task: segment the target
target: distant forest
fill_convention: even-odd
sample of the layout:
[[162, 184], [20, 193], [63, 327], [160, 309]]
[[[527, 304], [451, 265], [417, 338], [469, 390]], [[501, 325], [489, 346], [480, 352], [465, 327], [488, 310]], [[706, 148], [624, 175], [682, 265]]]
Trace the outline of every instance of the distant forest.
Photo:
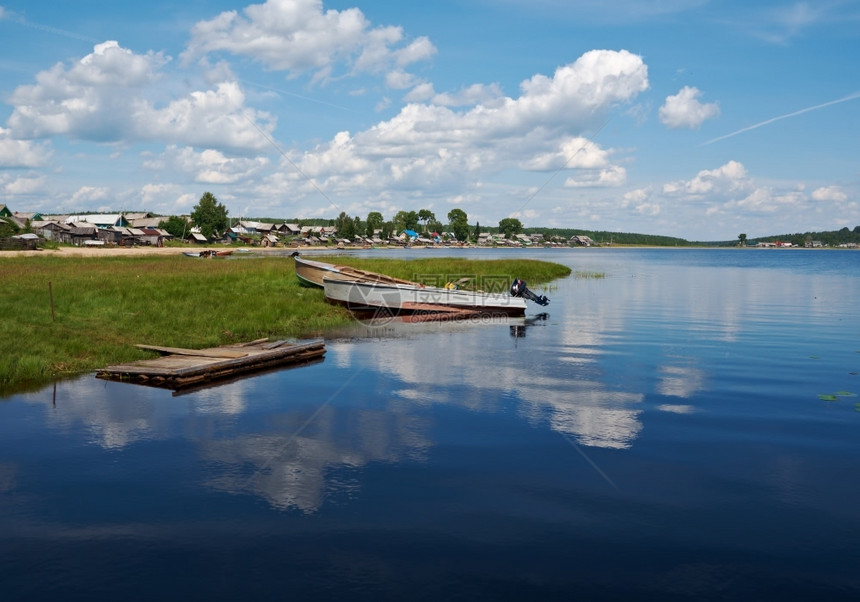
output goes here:
[[788, 241], [795, 245], [803, 246], [807, 242], [818, 241], [827, 246], [838, 246], [843, 244], [854, 243], [860, 245], [860, 226], [855, 226], [853, 231], [846, 227], [836, 231], [812, 232], [789, 234], [785, 234], [774, 236], [761, 237], [752, 240], [748, 239], [746, 244], [753, 244], [756, 242], [765, 242]]

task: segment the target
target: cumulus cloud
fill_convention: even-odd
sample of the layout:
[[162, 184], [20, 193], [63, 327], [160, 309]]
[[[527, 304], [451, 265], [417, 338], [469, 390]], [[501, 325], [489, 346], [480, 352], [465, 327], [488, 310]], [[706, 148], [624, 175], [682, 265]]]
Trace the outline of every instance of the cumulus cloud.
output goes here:
[[716, 195], [727, 196], [750, 188], [751, 182], [747, 175], [746, 168], [740, 163], [736, 161], [730, 161], [717, 169], [700, 171], [695, 177], [688, 181], [677, 181], [664, 184], [663, 192], [668, 195], [698, 198]]
[[[341, 132], [331, 141], [315, 148], [296, 158], [302, 173], [336, 187], [344, 187], [348, 182], [405, 188], [462, 188], [463, 181], [473, 181], [479, 176], [506, 169], [549, 170], [562, 168], [592, 170], [570, 181], [571, 186], [596, 186], [619, 185], [627, 175], [624, 169], [610, 162], [610, 153], [579, 135], [613, 105], [629, 101], [648, 88], [647, 68], [640, 57], [626, 51], [595, 50], [585, 54], [573, 63], [560, 67], [552, 77], [537, 75], [523, 82], [519, 98], [497, 97], [498, 88], [494, 86], [468, 87], [460, 97], [433, 97], [451, 105], [410, 103], [394, 117], [356, 134]], [[465, 101], [469, 96], [476, 104], [457, 110], [451, 107]], [[494, 99], [489, 105], [479, 102], [488, 96]], [[523, 154], [531, 155], [532, 159], [522, 161]]]
[[660, 121], [669, 128], [676, 129], [685, 128], [696, 129], [706, 120], [717, 116], [721, 113], [717, 103], [701, 103], [698, 99], [702, 93], [695, 87], [685, 86], [675, 95], [667, 97], [665, 102], [659, 110]]
[[847, 201], [849, 197], [845, 190], [838, 186], [828, 186], [819, 188], [813, 191], [811, 197], [814, 201], [829, 202], [837, 202], [839, 203]]
[[604, 109], [618, 102], [629, 100], [649, 88], [647, 68], [641, 58], [627, 51], [592, 50], [584, 54], [573, 63], [559, 68], [552, 78], [538, 74], [521, 84], [522, 95], [518, 102], [523, 117], [530, 116], [544, 119], [548, 112], [557, 112], [558, 118], [576, 117], [598, 109]]
[[45, 144], [40, 145], [27, 140], [18, 140], [11, 138], [9, 130], [0, 127], [0, 168], [36, 168], [44, 165], [52, 154], [50, 148]]
[[74, 204], [84, 204], [95, 201], [102, 201], [111, 200], [110, 191], [107, 187], [103, 187], [83, 186], [73, 193], [69, 203]]
[[[266, 113], [245, 108], [245, 96], [238, 84], [234, 82], [221, 82], [212, 90], [196, 91], [170, 103], [162, 109], [147, 106], [140, 111], [134, 124], [136, 137], [143, 140], [150, 139], [206, 147], [259, 150], [267, 146], [266, 136], [270, 135], [274, 127], [273, 119]], [[265, 136], [259, 131], [264, 130]]]
[[765, 186], [754, 189], [750, 194], [736, 202], [727, 204], [726, 208], [738, 208], [755, 213], [771, 214], [780, 211], [785, 211], [793, 208], [802, 205], [806, 198], [802, 190], [787, 190], [781, 191]]
[[274, 120], [266, 113], [247, 109], [242, 89], [234, 82], [223, 82], [211, 89], [191, 92], [160, 107], [149, 100], [162, 77], [161, 68], [170, 60], [159, 53], [136, 54], [111, 41], [95, 46], [94, 51], [70, 66], [59, 64], [36, 75], [36, 84], [20, 86], [11, 94], [10, 101], [14, 108], [8, 122], [10, 135], [20, 140], [61, 135], [71, 138], [107, 143], [156, 141], [206, 147], [259, 150], [268, 144], [260, 129], [269, 135], [274, 128]]
[[521, 163], [522, 168], [530, 170], [555, 170], [564, 168], [601, 169], [610, 165], [610, 153], [602, 148], [594, 142], [582, 136], [576, 136], [561, 142], [558, 148], [538, 155]]
[[20, 195], [24, 196], [40, 192], [44, 189], [47, 180], [46, 176], [24, 176], [16, 178], [5, 184], [4, 191], [9, 194], [15, 196]]
[[[415, 63], [429, 59], [436, 53], [436, 48], [425, 36], [405, 43], [402, 28], [391, 26], [373, 27], [358, 8], [324, 10], [322, 0], [269, 0], [261, 4], [248, 5], [242, 12], [226, 11], [210, 20], [197, 23], [192, 30], [192, 37], [183, 56], [184, 61], [191, 61], [214, 52], [226, 52], [251, 58], [269, 69], [288, 72], [291, 77], [313, 71], [315, 80], [330, 80], [339, 64], [347, 65], [348, 74], [400, 72]], [[401, 77], [390, 81], [402, 81]]]
[[141, 89], [156, 79], [158, 69], [168, 60], [158, 52], [139, 56], [110, 41], [95, 46], [92, 53], [68, 67], [60, 63], [36, 75], [36, 84], [20, 86], [11, 93], [10, 102], [14, 109], [8, 121], [10, 130], [16, 138], [36, 138], [57, 135], [100, 141], [114, 141], [122, 138], [129, 128], [129, 115], [140, 109], [143, 102], [139, 95]]
[[634, 214], [641, 216], [656, 216], [661, 213], [662, 207], [660, 203], [653, 199], [653, 191], [649, 188], [638, 188], [625, 193], [622, 198], [621, 207], [625, 209], [631, 209]]
[[564, 186], [572, 188], [595, 187], [615, 187], [620, 186], [626, 183], [627, 174], [625, 169], [620, 166], [614, 165], [603, 169], [586, 171], [575, 177], [570, 177], [565, 180]]
[[[716, 169], [699, 171], [692, 179], [665, 183], [663, 187], [664, 203], [673, 203], [674, 215], [688, 214], [687, 220], [706, 218], [710, 228], [722, 227], [729, 228], [738, 225], [746, 232], [754, 227], [766, 232], [778, 232], [783, 226], [775, 225], [784, 222], [787, 229], [800, 221], [811, 224], [816, 208], [814, 202], [844, 202], [848, 196], [837, 186], [819, 188], [810, 195], [806, 193], [804, 184], [779, 182], [762, 185], [756, 183], [741, 163], [730, 161]], [[846, 213], [856, 213], [856, 208], [846, 204]]]
[[258, 172], [269, 164], [269, 160], [264, 157], [249, 158], [243, 157], [229, 157], [216, 150], [210, 149], [199, 152], [190, 147], [179, 148], [170, 146], [165, 153], [165, 160], [181, 171], [192, 175], [194, 182], [209, 184], [231, 184], [247, 178]]
[[474, 84], [453, 93], [443, 93], [432, 96], [432, 102], [439, 105], [452, 107], [461, 106], [472, 106], [479, 105], [490, 106], [497, 105], [503, 98], [503, 94], [498, 84]]

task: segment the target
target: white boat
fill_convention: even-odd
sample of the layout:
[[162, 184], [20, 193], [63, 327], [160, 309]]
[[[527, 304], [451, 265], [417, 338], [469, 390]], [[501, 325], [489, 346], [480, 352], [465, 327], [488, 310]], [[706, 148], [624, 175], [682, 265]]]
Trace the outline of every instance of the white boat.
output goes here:
[[330, 302], [348, 307], [351, 311], [362, 312], [384, 310], [394, 315], [423, 313], [428, 314], [435, 313], [470, 317], [476, 315], [496, 315], [523, 316], [526, 309], [526, 299], [505, 294], [480, 292], [434, 287], [427, 287], [415, 284], [386, 283], [347, 279], [337, 276], [324, 276], [322, 280], [326, 297]]
[[297, 254], [293, 255], [295, 263], [296, 276], [304, 285], [323, 287], [323, 278], [327, 276], [344, 280], [358, 280], [381, 283], [415, 285], [409, 281], [359, 269], [350, 266], [338, 265], [306, 259]]

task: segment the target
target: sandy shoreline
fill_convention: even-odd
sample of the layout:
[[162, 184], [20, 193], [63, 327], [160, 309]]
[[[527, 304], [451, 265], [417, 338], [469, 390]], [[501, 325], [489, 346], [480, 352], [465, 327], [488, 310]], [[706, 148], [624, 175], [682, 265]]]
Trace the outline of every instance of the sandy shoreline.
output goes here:
[[[39, 256], [74, 257], [138, 256], [153, 255], [177, 255], [192, 251], [204, 251], [211, 247], [161, 247], [151, 246], [123, 247], [113, 246], [111, 247], [63, 247], [53, 250], [4, 251], [0, 251], [0, 261], [4, 257]], [[243, 247], [256, 254], [271, 252], [281, 252], [295, 250], [324, 250], [331, 247], [303, 247], [296, 249], [289, 247]], [[211, 250], [229, 250], [229, 247], [213, 246]]]

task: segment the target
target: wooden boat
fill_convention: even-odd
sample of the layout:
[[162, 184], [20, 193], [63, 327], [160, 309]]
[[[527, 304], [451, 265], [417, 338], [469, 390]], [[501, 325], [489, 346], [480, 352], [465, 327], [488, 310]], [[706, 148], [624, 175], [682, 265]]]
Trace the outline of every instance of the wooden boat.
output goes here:
[[412, 282], [373, 272], [363, 270], [349, 266], [338, 265], [306, 259], [297, 254], [293, 255], [295, 263], [296, 276], [304, 285], [323, 287], [323, 278], [328, 276], [342, 280], [373, 282], [391, 284], [418, 285]]
[[356, 312], [367, 312], [385, 310], [390, 315], [439, 312], [451, 314], [459, 312], [464, 318], [476, 315], [495, 315], [524, 316], [527, 299], [504, 294], [469, 291], [435, 287], [427, 287], [414, 284], [390, 283], [344, 278], [334, 275], [327, 275], [322, 278], [326, 297], [329, 302], [345, 306]]
[[234, 251], [233, 249], [225, 249], [223, 250], [213, 250], [191, 251], [182, 252], [185, 256], [201, 258], [207, 258], [216, 257], [227, 256], [231, 255]]

